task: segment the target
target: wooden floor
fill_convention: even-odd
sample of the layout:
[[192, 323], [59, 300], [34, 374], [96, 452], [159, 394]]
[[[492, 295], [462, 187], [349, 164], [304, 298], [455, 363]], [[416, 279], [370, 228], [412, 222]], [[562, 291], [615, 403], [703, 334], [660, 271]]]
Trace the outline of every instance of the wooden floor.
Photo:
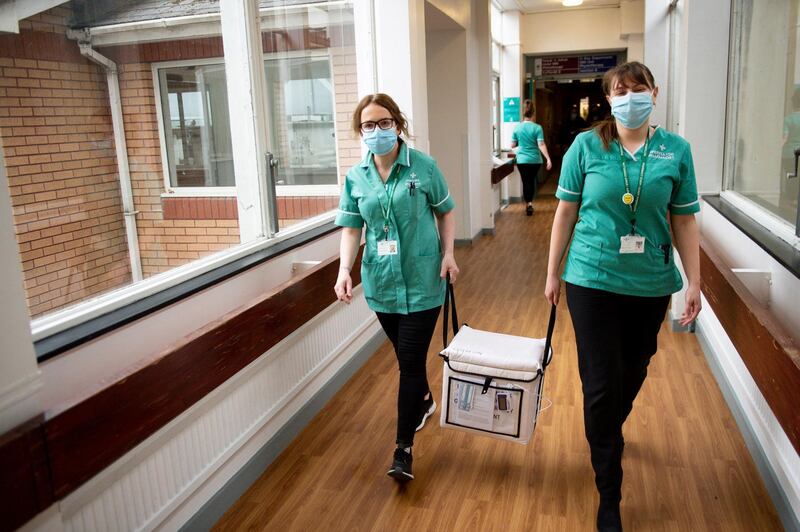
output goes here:
[[[597, 500], [582, 421], [581, 397], [573, 333], [565, 302], [562, 298], [554, 340], [555, 358], [547, 373], [544, 392], [554, 405], [542, 413], [532, 442], [528, 447], [439, 428], [438, 413], [417, 436], [414, 448], [414, 480], [404, 488], [385, 475], [394, 447], [398, 369], [388, 340], [217, 524], [217, 530], [337, 531], [341, 530], [544, 531], [593, 531]], [[651, 364], [649, 376], [624, 429], [626, 439], [622, 515], [626, 530], [731, 531], [763, 531], [782, 530], [776, 512], [694, 336], [670, 332], [665, 323], [659, 338], [660, 350]], [[521, 335], [544, 337], [548, 310], [543, 293], [549, 232], [556, 201], [551, 197], [537, 200], [535, 216], [526, 218], [520, 204], [512, 205], [498, 218], [496, 236], [481, 238], [474, 246], [456, 250], [461, 273], [456, 289], [460, 319], [473, 327]], [[429, 354], [429, 380], [438, 403], [441, 390], [440, 331], [438, 327]]]

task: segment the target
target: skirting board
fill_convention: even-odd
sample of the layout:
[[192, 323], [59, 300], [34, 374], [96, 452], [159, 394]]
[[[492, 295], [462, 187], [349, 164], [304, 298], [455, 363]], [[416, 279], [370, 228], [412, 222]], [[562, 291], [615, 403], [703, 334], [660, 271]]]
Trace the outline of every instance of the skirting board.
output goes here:
[[756, 431], [746, 415], [740, 399], [734, 391], [730, 381], [726, 377], [712, 343], [705, 335], [702, 327], [697, 327], [696, 336], [711, 370], [714, 375], [727, 404], [731, 411], [770, 496], [776, 508], [777, 513], [786, 531], [800, 532], [800, 521], [796, 512], [792, 507], [780, 483], [779, 476], [772, 467], [756, 435]]
[[206, 502], [194, 516], [180, 528], [184, 531], [210, 530], [224, 514], [249, 488], [267, 468], [300, 433], [329, 401], [367, 361], [387, 339], [383, 331], [377, 331], [358, 351], [297, 413], [278, 431], [276, 435], [253, 456], [211, 499]]

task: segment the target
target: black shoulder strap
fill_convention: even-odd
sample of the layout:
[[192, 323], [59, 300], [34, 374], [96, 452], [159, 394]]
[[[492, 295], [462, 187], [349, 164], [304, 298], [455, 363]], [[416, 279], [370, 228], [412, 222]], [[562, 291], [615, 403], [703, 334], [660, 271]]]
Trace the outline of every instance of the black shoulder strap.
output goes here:
[[450, 277], [448, 272], [447, 277], [447, 283], [443, 314], [443, 323], [442, 327], [443, 335], [443, 349], [446, 349], [448, 345], [448, 317], [452, 308], [452, 329], [454, 337], [457, 333], [459, 328], [457, 314], [453, 285], [450, 281]]

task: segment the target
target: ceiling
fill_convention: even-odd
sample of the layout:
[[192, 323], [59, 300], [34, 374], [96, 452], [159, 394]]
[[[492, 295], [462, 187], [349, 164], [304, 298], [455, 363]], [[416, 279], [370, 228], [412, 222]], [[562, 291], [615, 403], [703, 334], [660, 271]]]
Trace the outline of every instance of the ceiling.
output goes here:
[[503, 10], [517, 10], [523, 13], [532, 13], [553, 11], [572, 10], [584, 8], [611, 7], [618, 7], [620, 4], [620, 0], [585, 0], [581, 6], [569, 8], [562, 6], [561, 0], [492, 0]]

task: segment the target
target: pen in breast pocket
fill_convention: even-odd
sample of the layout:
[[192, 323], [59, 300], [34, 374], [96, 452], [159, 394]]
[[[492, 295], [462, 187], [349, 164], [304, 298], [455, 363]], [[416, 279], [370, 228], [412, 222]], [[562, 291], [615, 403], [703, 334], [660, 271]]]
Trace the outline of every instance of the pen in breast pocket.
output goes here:
[[412, 197], [415, 193], [416, 185], [414, 181], [409, 181], [408, 183], [409, 192]]

